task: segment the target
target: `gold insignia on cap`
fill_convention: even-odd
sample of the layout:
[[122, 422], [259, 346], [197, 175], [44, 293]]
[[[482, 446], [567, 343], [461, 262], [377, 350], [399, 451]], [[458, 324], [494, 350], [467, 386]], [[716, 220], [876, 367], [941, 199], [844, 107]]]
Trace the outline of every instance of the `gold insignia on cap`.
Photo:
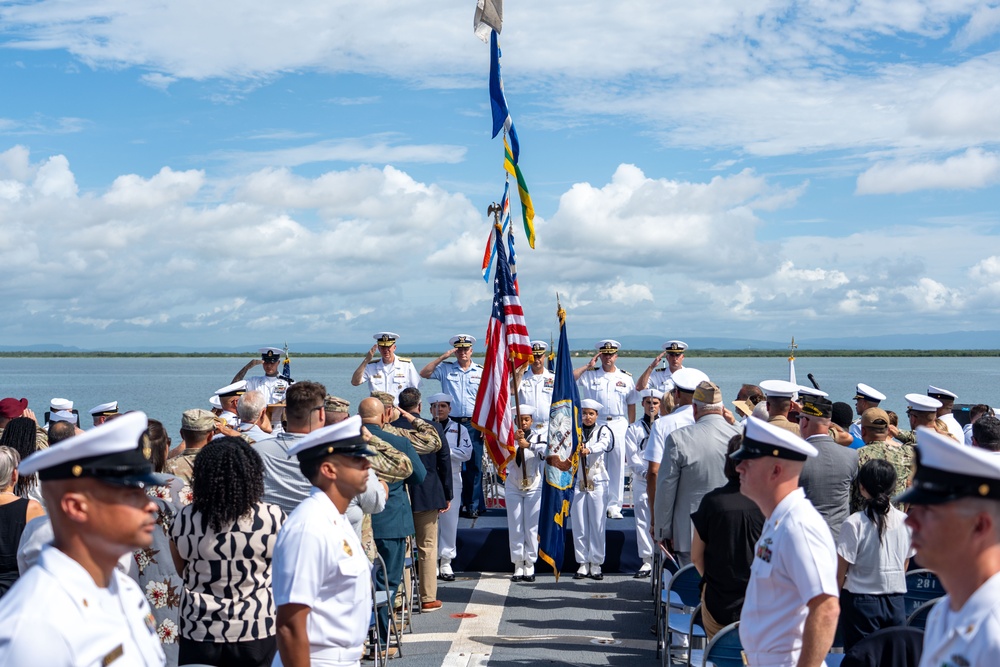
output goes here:
[[353, 552], [347, 540], [343, 540], [343, 549], [345, 553], [349, 556], [353, 556]]
[[152, 452], [152, 448], [150, 439], [147, 433], [144, 433], [141, 437], [140, 442], [141, 444], [143, 457], [147, 459], [147, 460], [151, 459]]
[[980, 495], [985, 497], [989, 493], [990, 489], [989, 485], [988, 485], [984, 483], [979, 486], [978, 491]]
[[75, 477], [80, 477], [83, 471], [82, 466], [78, 465], [74, 465], [71, 470], [72, 475]]
[[772, 449], [772, 456], [777, 457], [779, 456], [779, 451], [778, 449], [774, 449], [773, 451]]
[[331, 454], [334, 452], [334, 448], [331, 446], [330, 445], [327, 449], [327, 453], [330, 454]]

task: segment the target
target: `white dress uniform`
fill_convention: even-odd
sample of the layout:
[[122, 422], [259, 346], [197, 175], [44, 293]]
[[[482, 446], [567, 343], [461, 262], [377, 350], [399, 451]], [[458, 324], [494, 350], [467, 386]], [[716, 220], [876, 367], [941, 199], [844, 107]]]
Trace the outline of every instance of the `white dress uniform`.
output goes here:
[[965, 444], [965, 434], [962, 425], [957, 420], [951, 412], [938, 417], [946, 426], [950, 435], [956, 439], [960, 444]]
[[628, 372], [617, 369], [612, 372], [605, 372], [601, 367], [582, 373], [578, 382], [581, 399], [592, 399], [604, 406], [598, 413], [598, 424], [608, 426], [613, 435], [616, 446], [609, 450], [606, 465], [609, 482], [608, 491], [608, 512], [620, 512], [622, 506], [624, 491], [624, 436], [629, 424], [628, 415], [628, 406], [639, 402], [633, 379]]
[[638, 554], [644, 563], [653, 556], [653, 546], [650, 531], [650, 512], [646, 479], [648, 468], [648, 463], [643, 456], [649, 439], [651, 428], [656, 422], [649, 423], [645, 415], [628, 427], [625, 437], [626, 460], [632, 475], [632, 495], [634, 502]]
[[995, 664], [1000, 657], [1000, 572], [991, 577], [972, 594], [959, 611], [952, 611], [950, 607], [950, 595], [945, 595], [931, 610], [924, 633], [924, 641], [920, 667], [963, 667]]
[[144, 594], [133, 580], [115, 568], [108, 588], [97, 587], [92, 577], [81, 565], [53, 546], [46, 545], [37, 564], [21, 577], [0, 602], [0, 664], [13, 666], [34, 665], [49, 667], [101, 667], [112, 664], [116, 667], [163, 666], [166, 660], [157, 635], [154, 620]]
[[836, 551], [832, 535], [826, 523], [805, 496], [804, 489], [798, 488], [782, 499], [766, 522], [756, 546], [740, 624], [739, 633], [749, 665], [756, 667], [793, 667], [800, 657], [808, 601], [822, 594], [838, 596]]
[[[273, 591], [276, 605], [301, 604], [310, 608], [307, 620], [311, 664], [318, 667], [359, 666], [372, 612], [370, 565], [357, 535], [346, 518], [320, 489], [313, 487], [310, 495], [291, 513], [279, 532], [272, 565]], [[272, 664], [276, 667], [282, 666], [279, 653]]]
[[258, 391], [262, 393], [268, 405], [283, 403], [285, 399], [285, 393], [290, 385], [287, 380], [276, 376], [253, 376], [246, 379], [246, 391]]
[[535, 375], [529, 367], [525, 372], [518, 386], [518, 396], [521, 404], [534, 406], [533, 424], [535, 428], [545, 431], [548, 423], [554, 385], [554, 374], [545, 368], [540, 375]]
[[396, 356], [392, 364], [386, 365], [381, 358], [366, 365], [362, 377], [362, 381], [367, 381], [370, 391], [380, 391], [390, 394], [397, 399], [400, 392], [407, 388], [419, 388], [421, 377], [410, 359]]
[[593, 428], [589, 438], [585, 438], [583, 445], [590, 449], [591, 453], [587, 455], [587, 485], [584, 484], [582, 470], [577, 472], [577, 489], [573, 499], [571, 511], [574, 550], [577, 563], [600, 566], [604, 562], [606, 542], [605, 534], [607, 517], [609, 476], [604, 461], [606, 454], [615, 450], [615, 441], [610, 428], [598, 422]]
[[[653, 462], [659, 465], [664, 459], [663, 455], [666, 438], [675, 430], [695, 424], [693, 408], [690, 404], [676, 407], [670, 414], [658, 418], [651, 426], [648, 442], [642, 455], [647, 464]], [[666, 475], [667, 471], [661, 471], [657, 473]]]
[[439, 516], [438, 525], [438, 556], [442, 559], [452, 560], [458, 555], [456, 547], [460, 500], [463, 487], [461, 471], [463, 463], [469, 460], [472, 455], [472, 443], [468, 431], [465, 426], [449, 419], [443, 426], [447, 443], [450, 448], [453, 492], [453, 499], [448, 511]]
[[672, 374], [668, 367], [664, 367], [655, 369], [651, 372], [647, 384], [647, 388], [653, 390], [657, 398], [662, 399], [663, 395], [674, 390], [675, 384], [671, 378]]
[[531, 431], [528, 436], [529, 447], [523, 450], [524, 456], [524, 471], [512, 457], [506, 468], [505, 495], [511, 559], [515, 566], [521, 563], [525, 565], [533, 564], [537, 560], [538, 552], [538, 530], [541, 501], [541, 484], [547, 441], [539, 431]]

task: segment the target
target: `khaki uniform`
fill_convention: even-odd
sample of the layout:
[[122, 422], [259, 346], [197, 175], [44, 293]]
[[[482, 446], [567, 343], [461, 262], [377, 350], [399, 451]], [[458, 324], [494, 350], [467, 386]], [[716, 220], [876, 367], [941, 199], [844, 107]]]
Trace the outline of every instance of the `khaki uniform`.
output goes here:
[[769, 418], [768, 423], [779, 428], [781, 428], [801, 437], [801, 434], [798, 425], [787, 419], [787, 417], [778, 415], [778, 416]]

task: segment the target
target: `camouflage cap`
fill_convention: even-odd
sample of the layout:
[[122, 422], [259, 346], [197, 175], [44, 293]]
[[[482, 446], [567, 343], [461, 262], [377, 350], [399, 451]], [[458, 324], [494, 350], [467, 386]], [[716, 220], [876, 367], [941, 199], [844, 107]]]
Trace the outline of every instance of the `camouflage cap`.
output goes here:
[[345, 399], [327, 394], [329, 395], [326, 395], [324, 405], [327, 412], [349, 413], [350, 406], [350, 402]]
[[390, 394], [385, 392], [378, 391], [371, 392], [371, 396], [380, 400], [387, 407], [391, 407], [394, 405], [395, 401], [394, 397]]
[[182, 416], [182, 428], [194, 432], [204, 432], [214, 429], [216, 418], [214, 414], [210, 411], [202, 409], [192, 409], [184, 412]]

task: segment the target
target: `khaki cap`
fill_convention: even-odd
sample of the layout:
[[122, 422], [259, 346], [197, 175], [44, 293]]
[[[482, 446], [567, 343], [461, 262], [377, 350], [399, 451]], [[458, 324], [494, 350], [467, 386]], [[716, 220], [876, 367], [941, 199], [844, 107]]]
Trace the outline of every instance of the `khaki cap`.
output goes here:
[[721, 403], [723, 399], [721, 391], [716, 384], [708, 380], [704, 380], [697, 385], [694, 392], [693, 399], [705, 404], [712, 404]]
[[345, 399], [327, 394], [324, 404], [327, 412], [349, 413], [350, 403]]
[[192, 409], [184, 412], [182, 416], [182, 428], [194, 432], [205, 432], [211, 430], [215, 427], [216, 419], [215, 415], [210, 411], [202, 409]]
[[864, 411], [861, 418], [861, 427], [870, 428], [879, 431], [887, 430], [890, 423], [888, 413], [884, 410], [877, 407], [873, 407]]

